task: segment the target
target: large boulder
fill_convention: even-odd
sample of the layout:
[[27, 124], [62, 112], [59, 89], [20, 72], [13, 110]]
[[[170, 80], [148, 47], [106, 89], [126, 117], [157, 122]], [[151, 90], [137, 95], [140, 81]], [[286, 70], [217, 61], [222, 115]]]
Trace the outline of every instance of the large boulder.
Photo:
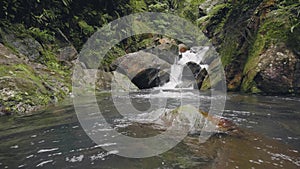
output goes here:
[[260, 56], [260, 61], [258, 64], [257, 68], [256, 68], [258, 72], [254, 79], [256, 83], [258, 88], [265, 92], [272, 93], [291, 93], [294, 88], [294, 78], [296, 65], [297, 61], [297, 57], [293, 53], [288, 50], [280, 49], [279, 47], [273, 46]]
[[142, 51], [138, 51], [140, 52], [131, 53], [117, 59], [111, 64], [111, 68], [112, 70], [116, 70], [121, 73], [129, 77], [129, 78], [137, 87], [141, 89], [145, 89], [154, 87], [162, 85], [167, 82], [169, 81], [169, 74], [171, 65], [167, 62], [161, 59], [157, 56], [153, 54]]
[[299, 67], [296, 66], [299, 64], [299, 59], [290, 50], [285, 47], [281, 45], [271, 45], [267, 50], [262, 53], [257, 57], [250, 59], [246, 65], [247, 71], [245, 71], [246, 75], [243, 80], [242, 87], [243, 91], [248, 91], [272, 94], [284, 94], [293, 93], [299, 88], [299, 84], [297, 82]]

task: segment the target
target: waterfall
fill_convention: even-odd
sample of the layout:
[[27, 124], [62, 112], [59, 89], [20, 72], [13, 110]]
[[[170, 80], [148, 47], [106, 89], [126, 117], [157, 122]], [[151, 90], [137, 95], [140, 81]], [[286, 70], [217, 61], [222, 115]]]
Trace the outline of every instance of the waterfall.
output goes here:
[[204, 56], [209, 49], [210, 48], [206, 46], [204, 46], [199, 47], [193, 47], [185, 52], [181, 54], [182, 56], [180, 59], [179, 56], [176, 58], [174, 63], [171, 67], [170, 76], [170, 81], [162, 86], [159, 87], [159, 89], [176, 89], [177, 86], [183, 82], [182, 79], [182, 74], [184, 66], [189, 62], [193, 62], [200, 65], [201, 69], [205, 68], [206, 70], [208, 67], [208, 65], [201, 64], [201, 62]]

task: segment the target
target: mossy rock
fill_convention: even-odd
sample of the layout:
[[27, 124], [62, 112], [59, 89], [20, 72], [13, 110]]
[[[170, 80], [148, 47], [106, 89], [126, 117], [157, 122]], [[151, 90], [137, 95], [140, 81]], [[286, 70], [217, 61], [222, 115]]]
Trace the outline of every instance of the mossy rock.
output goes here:
[[[300, 40], [300, 27], [295, 25], [298, 21], [299, 24], [299, 19], [296, 19], [296, 16], [292, 14], [292, 11], [298, 6], [294, 4], [289, 6], [281, 7], [270, 12], [263, 16], [261, 25], [257, 33], [253, 44], [250, 49], [248, 59], [246, 63], [243, 71], [244, 77], [241, 89], [245, 92], [258, 93], [267, 92], [267, 93], [272, 92], [265, 89], [265, 91], [260, 89], [255, 79], [260, 72], [264, 71], [260, 65], [262, 65], [261, 61], [266, 57], [272, 57], [269, 64], [276, 64], [280, 57], [276, 56], [276, 53], [272, 55], [265, 56], [265, 53], [273, 53], [269, 50], [280, 52], [287, 50], [294, 52], [297, 56], [297, 51], [300, 51], [300, 46], [299, 48]], [[290, 89], [283, 91], [279, 87], [277, 92], [290, 93]], [[289, 77], [295, 73], [292, 69], [289, 73], [284, 75]], [[294, 54], [289, 54], [290, 57]]]
[[71, 82], [68, 71], [64, 72], [60, 69], [55, 69], [51, 70], [45, 65], [24, 60], [17, 55], [12, 51], [1, 44], [0, 67], [0, 111], [3, 110], [6, 112], [14, 114], [24, 114], [29, 113], [47, 105], [52, 102], [53, 103], [60, 100], [65, 97], [70, 90], [70, 86]]

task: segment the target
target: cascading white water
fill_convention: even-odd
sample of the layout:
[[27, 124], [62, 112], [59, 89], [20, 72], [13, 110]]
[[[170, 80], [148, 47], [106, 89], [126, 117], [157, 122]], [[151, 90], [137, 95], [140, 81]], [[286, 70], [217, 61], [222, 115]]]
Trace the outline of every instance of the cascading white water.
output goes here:
[[199, 64], [201, 67], [201, 69], [206, 68], [207, 70], [208, 66], [209, 65], [205, 65], [201, 64], [202, 59], [205, 54], [209, 49], [208, 45], [203, 47], [192, 47], [191, 50], [185, 51], [187, 52], [182, 53], [182, 57], [180, 59], [176, 58], [174, 63], [171, 67], [170, 76], [170, 81], [159, 88], [162, 89], [175, 89], [176, 87], [177, 86], [182, 83], [182, 72], [185, 65], [189, 62], [193, 62]]

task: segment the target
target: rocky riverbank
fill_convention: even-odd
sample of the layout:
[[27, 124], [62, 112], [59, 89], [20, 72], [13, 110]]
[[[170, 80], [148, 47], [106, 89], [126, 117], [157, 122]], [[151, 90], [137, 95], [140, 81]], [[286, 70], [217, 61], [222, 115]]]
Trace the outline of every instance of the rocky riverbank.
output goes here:
[[[20, 114], [18, 115], [27, 114], [47, 105], [57, 103], [66, 97], [71, 91], [71, 73], [72, 61], [76, 58], [77, 52], [73, 46], [65, 43], [59, 46], [54, 51], [52, 46], [45, 46], [49, 44], [43, 44], [26, 32], [26, 28], [17, 27], [21, 25], [2, 25], [0, 32], [1, 37], [0, 50], [0, 76], [0, 114]], [[24, 31], [23, 34], [20, 32]]]
[[299, 16], [300, 6], [299, 1], [287, 1], [261, 0], [250, 3], [247, 1], [242, 1], [227, 3], [218, 3], [210, 9], [206, 8], [207, 13], [197, 21], [203, 31], [211, 40], [222, 58], [222, 62], [225, 68], [228, 90], [231, 91], [241, 91], [251, 93], [274, 94], [299, 94], [299, 82], [300, 76], [299, 72], [300, 58], [300, 38]]

